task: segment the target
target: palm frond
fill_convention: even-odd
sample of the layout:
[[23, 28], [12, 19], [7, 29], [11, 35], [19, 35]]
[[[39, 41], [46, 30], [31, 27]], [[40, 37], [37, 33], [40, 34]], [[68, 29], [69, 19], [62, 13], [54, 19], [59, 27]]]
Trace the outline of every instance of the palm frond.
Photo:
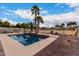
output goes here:
[[44, 23], [43, 18], [41, 16], [37, 16], [36, 20], [42, 23]]

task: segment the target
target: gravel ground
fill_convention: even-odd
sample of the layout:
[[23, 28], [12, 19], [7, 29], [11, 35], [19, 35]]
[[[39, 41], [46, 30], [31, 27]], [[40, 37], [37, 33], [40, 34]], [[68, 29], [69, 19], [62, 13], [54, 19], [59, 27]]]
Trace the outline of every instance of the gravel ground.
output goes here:
[[1, 40], [0, 42], [0, 56], [5, 56], [5, 55], [2, 45]]
[[53, 42], [42, 50], [38, 52], [35, 56], [79, 56], [79, 38], [74, 36], [61, 36], [58, 38]]

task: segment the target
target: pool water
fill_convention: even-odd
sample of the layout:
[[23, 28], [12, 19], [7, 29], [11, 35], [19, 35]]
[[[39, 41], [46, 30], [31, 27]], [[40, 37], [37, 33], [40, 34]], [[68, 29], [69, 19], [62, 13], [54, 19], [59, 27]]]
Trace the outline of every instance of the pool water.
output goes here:
[[41, 36], [33, 35], [26, 35], [20, 34], [22, 35], [10, 35], [8, 36], [15, 40], [19, 42], [25, 46], [31, 45], [32, 44], [38, 42], [43, 39]]

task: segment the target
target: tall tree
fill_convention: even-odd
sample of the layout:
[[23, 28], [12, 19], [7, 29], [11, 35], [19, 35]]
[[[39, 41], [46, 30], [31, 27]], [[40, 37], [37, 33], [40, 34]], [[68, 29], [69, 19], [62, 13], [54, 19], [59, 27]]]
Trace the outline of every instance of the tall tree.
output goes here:
[[74, 28], [76, 24], [77, 26], [77, 23], [76, 22], [72, 22], [73, 28]]
[[34, 20], [35, 26], [35, 33], [37, 30], [37, 24], [36, 17], [38, 16], [40, 12], [39, 13], [40, 10], [38, 6], [36, 5], [34, 5], [31, 10], [33, 16], [34, 13], [35, 16]]
[[30, 22], [30, 30], [33, 31], [33, 24], [34, 23]]
[[37, 31], [39, 31], [39, 29], [40, 23], [44, 23], [43, 18], [41, 16], [37, 16], [36, 19], [38, 23], [38, 24], [37, 28], [38, 26]]
[[3, 23], [1, 19], [0, 22], [0, 27], [2, 27]]
[[17, 23], [15, 26], [15, 27], [20, 28], [22, 27], [20, 23]]
[[3, 23], [3, 27], [10, 27], [11, 24], [9, 23], [11, 22], [5, 21]]
[[68, 21], [67, 26], [72, 26], [74, 28], [76, 24], [77, 26], [77, 23], [75, 22], [69, 22]]
[[65, 35], [64, 28], [65, 24], [63, 23], [62, 22], [61, 27], [63, 31], [64, 36]]
[[55, 25], [55, 29], [59, 29], [60, 27], [60, 25]]
[[24, 34], [26, 32], [27, 24], [23, 23], [21, 24], [21, 28], [25, 29], [24, 30]]
[[63, 23], [62, 22], [61, 27], [64, 27], [66, 25]]

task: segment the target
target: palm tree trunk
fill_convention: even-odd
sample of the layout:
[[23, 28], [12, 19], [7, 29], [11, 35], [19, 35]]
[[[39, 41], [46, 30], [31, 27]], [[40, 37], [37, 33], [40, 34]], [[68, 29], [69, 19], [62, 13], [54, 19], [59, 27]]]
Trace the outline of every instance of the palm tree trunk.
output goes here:
[[74, 24], [73, 27], [74, 29]]
[[36, 18], [35, 20], [35, 33], [37, 29], [36, 28], [37, 27], [36, 24]]
[[64, 28], [62, 26], [63, 35], [65, 35]]
[[77, 32], [76, 30], [75, 36], [78, 36], [78, 30], [79, 32], [78, 28], [79, 29], [77, 26]]
[[35, 10], [35, 34], [37, 31], [37, 25], [36, 27], [37, 23], [36, 25], [36, 19], [37, 15]]
[[25, 30], [26, 30], [24, 27], [24, 33], [25, 35]]
[[39, 25], [40, 25], [38, 20], [38, 26], [37, 30], [39, 33]]

